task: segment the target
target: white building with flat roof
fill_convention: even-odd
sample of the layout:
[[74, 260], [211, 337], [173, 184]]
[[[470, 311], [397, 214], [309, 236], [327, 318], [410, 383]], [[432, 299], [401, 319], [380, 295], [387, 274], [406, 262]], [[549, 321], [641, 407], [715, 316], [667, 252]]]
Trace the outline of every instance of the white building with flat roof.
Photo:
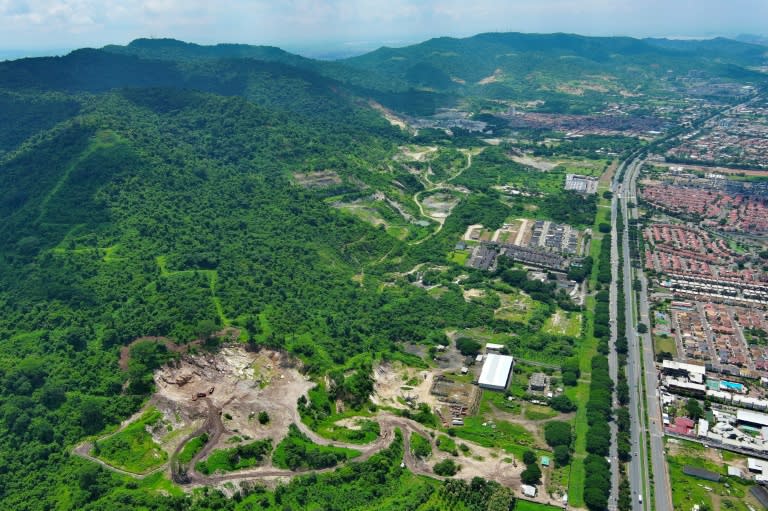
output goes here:
[[749, 410], [739, 409], [737, 412], [737, 421], [741, 423], [746, 423], [757, 426], [762, 427], [768, 426], [768, 414], [761, 413]]
[[487, 355], [478, 381], [479, 387], [495, 390], [506, 390], [510, 380], [514, 363], [513, 357], [491, 353]]
[[666, 359], [663, 362], [662, 371], [666, 374], [677, 376], [685, 376], [692, 382], [698, 384], [702, 384], [705, 382], [706, 368], [703, 366], [679, 362]]

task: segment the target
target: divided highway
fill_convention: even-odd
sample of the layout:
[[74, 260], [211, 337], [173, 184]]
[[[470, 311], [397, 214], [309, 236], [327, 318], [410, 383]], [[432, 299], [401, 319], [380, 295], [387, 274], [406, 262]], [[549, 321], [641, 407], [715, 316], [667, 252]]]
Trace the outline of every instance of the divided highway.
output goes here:
[[[637, 217], [637, 209], [628, 207], [628, 203], [636, 203], [636, 182], [643, 160], [638, 157], [621, 165], [624, 170], [622, 180], [615, 183], [614, 189], [621, 192], [615, 194], [613, 201], [613, 228], [616, 233], [618, 207], [621, 211], [624, 219], [623, 231], [616, 236], [616, 241], [620, 239], [623, 262], [624, 291], [626, 299], [626, 334], [628, 345], [628, 352], [626, 373], [630, 389], [630, 408], [632, 457], [630, 461], [628, 474], [632, 493], [632, 509], [637, 511], [651, 509], [652, 487], [656, 511], [672, 511], [671, 491], [664, 450], [664, 437], [659, 400], [658, 379], [650, 333], [637, 334], [637, 323], [650, 325], [647, 292], [647, 281], [641, 269], [632, 267], [630, 255], [629, 221]], [[635, 278], [640, 280], [643, 288], [636, 294], [633, 285]], [[612, 310], [616, 307], [616, 295], [612, 292]], [[618, 265], [618, 256], [612, 251], [613, 264]]]

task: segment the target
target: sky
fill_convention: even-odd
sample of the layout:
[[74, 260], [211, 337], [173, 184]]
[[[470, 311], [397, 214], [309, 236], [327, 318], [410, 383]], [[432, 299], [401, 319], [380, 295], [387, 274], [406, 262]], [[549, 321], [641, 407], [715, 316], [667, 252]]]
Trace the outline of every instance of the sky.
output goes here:
[[274, 45], [305, 54], [329, 52], [364, 52], [383, 46], [403, 46], [439, 36], [463, 37], [489, 31], [565, 32], [589, 35], [608, 35], [694, 37], [731, 36], [745, 33], [765, 35], [768, 25], [768, 0], [348, 0], [0, 0], [0, 54], [24, 53], [32, 54], [127, 43], [138, 37], [170, 37], [202, 44], [225, 42]]

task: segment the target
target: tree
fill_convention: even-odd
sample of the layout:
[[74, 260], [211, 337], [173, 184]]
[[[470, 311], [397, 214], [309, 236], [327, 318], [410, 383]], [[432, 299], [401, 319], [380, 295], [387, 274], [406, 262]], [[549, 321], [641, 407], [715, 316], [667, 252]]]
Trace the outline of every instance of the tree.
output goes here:
[[92, 434], [97, 432], [102, 429], [104, 425], [102, 407], [99, 402], [92, 398], [89, 398], [82, 401], [80, 405], [80, 422], [84, 431], [88, 434]]
[[577, 408], [576, 404], [567, 396], [565, 394], [561, 394], [550, 399], [549, 404], [553, 409], [564, 413], [568, 413], [576, 410]]
[[555, 462], [558, 467], [563, 467], [568, 465], [570, 461], [570, 456], [571, 456], [569, 447], [565, 445], [557, 445], [554, 449], [553, 453]]
[[528, 465], [536, 463], [537, 457], [535, 452], [529, 449], [524, 452], [522, 457], [523, 461], [526, 465]]
[[481, 344], [472, 339], [468, 338], [460, 338], [456, 340], [456, 346], [459, 351], [465, 356], [473, 356], [478, 354], [481, 348]]
[[598, 227], [599, 231], [602, 233], [610, 233], [611, 231], [611, 225], [607, 223], [600, 223]]
[[433, 468], [434, 473], [438, 475], [445, 476], [452, 476], [456, 474], [461, 467], [453, 461], [453, 460], [449, 458], [435, 464]]
[[511, 489], [503, 486], [495, 490], [487, 502], [485, 510], [488, 511], [510, 511], [514, 509], [515, 500]]
[[641, 334], [644, 334], [648, 332], [648, 327], [643, 323], [638, 323], [637, 328], [637, 332]]
[[562, 446], [569, 447], [572, 441], [572, 433], [570, 424], [562, 421], [550, 421], [546, 423], [544, 430], [546, 443], [551, 447]]
[[541, 479], [541, 471], [537, 463], [532, 463], [527, 466], [525, 470], [521, 474], [521, 481], [525, 484], [531, 485], [535, 485], [539, 483]]
[[587, 441], [586, 450], [591, 453], [601, 456], [608, 456], [610, 445], [610, 432], [608, 424], [603, 420], [600, 421], [595, 423], [590, 427]]
[[258, 415], [258, 419], [259, 423], [263, 425], [269, 423], [270, 419], [268, 412], [264, 411], [261, 411]]
[[696, 421], [703, 416], [703, 411], [698, 400], [691, 398], [686, 403], [686, 411], [688, 415], [692, 420]]
[[584, 502], [591, 511], [602, 511], [607, 509], [608, 495], [603, 489], [591, 486], [585, 486], [584, 495]]

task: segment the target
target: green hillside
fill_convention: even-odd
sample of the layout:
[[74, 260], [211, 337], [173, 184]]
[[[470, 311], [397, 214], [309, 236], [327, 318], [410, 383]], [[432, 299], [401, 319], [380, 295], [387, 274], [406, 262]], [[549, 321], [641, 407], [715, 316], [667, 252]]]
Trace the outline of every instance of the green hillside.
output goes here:
[[[493, 317], [490, 307], [457, 300], [455, 291], [436, 300], [414, 286], [380, 287], [375, 266], [389, 253], [394, 257], [405, 249], [401, 241], [324, 203], [322, 194], [293, 185], [293, 172], [317, 169], [335, 169], [345, 180], [358, 175], [377, 181], [372, 169], [393, 153], [398, 134], [379, 124], [355, 124], [352, 116], [346, 128], [333, 132], [324, 127], [325, 118], [308, 123], [280, 109], [267, 109], [242, 98], [167, 88], [127, 89], [62, 97], [71, 110], [38, 124], [39, 134], [10, 150], [0, 164], [0, 339], [0, 470], [15, 477], [0, 477], [0, 505], [5, 509], [46, 509], [64, 503], [64, 509], [112, 508], [122, 480], [67, 454], [77, 440], [117, 423], [137, 409], [151, 387], [151, 362], [133, 364], [128, 374], [118, 370], [118, 348], [139, 336], [163, 335], [183, 343], [227, 326], [239, 327], [255, 343], [286, 349], [305, 360], [310, 374], [321, 374], [359, 354], [396, 353], [403, 338], [419, 341], [447, 327], [477, 327]], [[16, 108], [23, 109], [28, 96], [21, 94]], [[362, 282], [352, 278], [365, 271], [368, 275]], [[360, 134], [353, 138], [344, 132], [353, 129]]]

